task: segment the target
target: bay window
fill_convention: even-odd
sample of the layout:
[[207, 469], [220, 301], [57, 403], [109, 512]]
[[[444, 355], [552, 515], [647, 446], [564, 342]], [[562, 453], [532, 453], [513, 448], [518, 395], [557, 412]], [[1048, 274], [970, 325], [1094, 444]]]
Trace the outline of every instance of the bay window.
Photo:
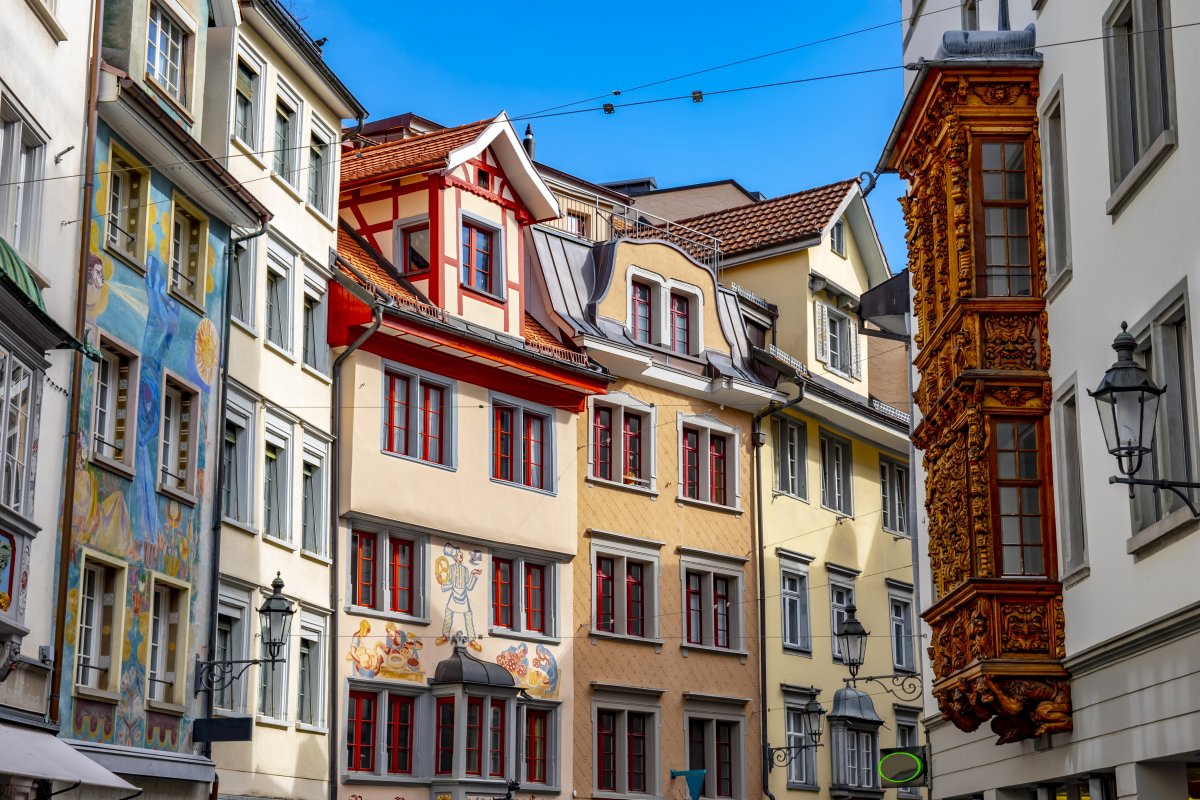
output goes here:
[[998, 518], [1001, 535], [1001, 566], [1003, 575], [1046, 575], [1042, 531], [1042, 486], [1038, 424], [1032, 421], [1016, 420], [994, 420], [992, 426], [991, 441], [995, 466]]

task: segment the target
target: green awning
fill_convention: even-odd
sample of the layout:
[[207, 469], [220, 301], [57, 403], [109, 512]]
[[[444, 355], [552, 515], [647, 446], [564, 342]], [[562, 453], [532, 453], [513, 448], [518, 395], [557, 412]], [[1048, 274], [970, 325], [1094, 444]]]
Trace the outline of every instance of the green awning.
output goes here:
[[18, 253], [4, 238], [0, 236], [0, 285], [14, 294], [46, 331], [50, 338], [56, 341], [56, 348], [78, 349], [89, 357], [93, 357], [93, 349], [80, 342], [51, 317], [46, 308], [40, 289], [29, 268]]

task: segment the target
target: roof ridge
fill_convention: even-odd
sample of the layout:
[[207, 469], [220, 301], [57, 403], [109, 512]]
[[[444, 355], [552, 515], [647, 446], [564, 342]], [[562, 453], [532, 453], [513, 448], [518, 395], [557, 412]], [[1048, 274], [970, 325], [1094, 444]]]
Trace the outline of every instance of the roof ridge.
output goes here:
[[401, 145], [411, 144], [426, 139], [458, 132], [471, 128], [491, 124], [497, 118], [489, 118], [442, 129], [415, 134], [409, 137], [388, 142], [383, 142], [356, 149], [351, 155], [357, 156], [361, 154], [372, 153], [388, 148], [395, 148]]
[[844, 184], [849, 185], [857, 182], [856, 177], [805, 189], [754, 203], [746, 204], [718, 210], [677, 220], [677, 224], [686, 225], [694, 221], [702, 220], [736, 212], [743, 212], [755, 210], [803, 195], [829, 189]]

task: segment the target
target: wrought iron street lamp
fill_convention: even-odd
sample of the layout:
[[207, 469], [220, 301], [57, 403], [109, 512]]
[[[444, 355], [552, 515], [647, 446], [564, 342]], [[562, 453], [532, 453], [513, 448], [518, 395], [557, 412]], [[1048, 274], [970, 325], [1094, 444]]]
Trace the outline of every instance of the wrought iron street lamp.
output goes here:
[[222, 691], [230, 686], [254, 664], [271, 665], [272, 669], [284, 660], [281, 656], [287, 644], [294, 606], [282, 593], [284, 584], [279, 572], [272, 583], [272, 593], [259, 608], [263, 651], [268, 657], [256, 659], [201, 661], [198, 654], [196, 660], [194, 697], [204, 691]]
[[1146, 371], [1132, 358], [1137, 346], [1135, 338], [1127, 332], [1127, 324], [1122, 321], [1121, 330], [1111, 345], [1117, 354], [1117, 361], [1108, 369], [1096, 390], [1089, 393], [1096, 402], [1107, 449], [1116, 459], [1121, 476], [1111, 476], [1109, 482], [1129, 485], [1131, 497], [1135, 486], [1149, 486], [1155, 491], [1168, 490], [1179, 496], [1196, 518], [1200, 513], [1184, 489], [1200, 489], [1200, 483], [1165, 479], [1132, 477], [1142, 469], [1144, 460], [1152, 456], [1160, 398], [1167, 388], [1157, 386]]
[[866, 646], [870, 634], [856, 617], [857, 607], [852, 605], [846, 608], [846, 616], [835, 632], [842, 660], [850, 672], [850, 677], [843, 680], [845, 684], [855, 687], [859, 681], [876, 683], [887, 692], [902, 700], [910, 701], [918, 698], [922, 692], [919, 675], [908, 673], [896, 673], [881, 675], [859, 677], [858, 672], [865, 662]]
[[821, 746], [819, 742], [822, 734], [825, 710], [814, 696], [800, 710], [802, 730], [800, 744], [781, 747], [767, 747], [768, 771], [773, 770], [776, 766], [787, 767], [806, 750], [814, 749]]

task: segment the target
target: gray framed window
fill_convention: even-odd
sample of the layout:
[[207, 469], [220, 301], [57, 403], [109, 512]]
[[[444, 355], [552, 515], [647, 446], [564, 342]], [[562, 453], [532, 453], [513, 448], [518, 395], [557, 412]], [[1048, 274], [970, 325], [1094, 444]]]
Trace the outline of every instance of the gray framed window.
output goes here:
[[[249, 649], [252, 628], [257, 622], [257, 616], [253, 614], [249, 593], [244, 589], [222, 581], [219, 587], [215, 647], [215, 659], [220, 660], [242, 660], [250, 658]], [[222, 688], [214, 691], [213, 698], [215, 707], [227, 712], [242, 713], [246, 711], [248, 677], [243, 673]]]
[[1057, 520], [1064, 569], [1063, 574], [1067, 576], [1087, 564], [1086, 541], [1086, 531], [1081, 470], [1082, 455], [1079, 431], [1079, 420], [1076, 389], [1073, 382], [1068, 389], [1057, 398], [1055, 412], [1055, 439], [1057, 462], [1054, 486], [1059, 505], [1059, 516]]
[[274, 173], [290, 185], [295, 186], [298, 158], [299, 137], [301, 124], [300, 103], [293, 93], [285, 87], [280, 85], [281, 95], [276, 99], [272, 165]]
[[301, 546], [304, 551], [323, 556], [328, 552], [327, 541], [327, 508], [328, 480], [325, 468], [328, 447], [326, 443], [306, 434], [301, 464]]
[[29, 120], [21, 114], [13, 104], [6, 100], [0, 102], [0, 235], [31, 263], [36, 259], [42, 192], [43, 165], [45, 158], [44, 138]]
[[860, 789], [873, 790], [879, 788], [879, 779], [876, 769], [878, 754], [878, 735], [877, 726], [858, 727], [845, 721], [830, 720], [834, 768], [833, 787], [842, 791]]
[[773, 419], [773, 427], [776, 457], [776, 491], [803, 499], [808, 498], [807, 475], [807, 425], [794, 419]]
[[291, 476], [291, 426], [284, 420], [268, 416], [266, 428], [262, 463], [263, 473], [263, 534], [279, 541], [291, 543], [292, 539], [290, 518]]
[[889, 595], [889, 621], [894, 667], [901, 672], [916, 672], [914, 623], [913, 616], [913, 601], [911, 595], [901, 595], [892, 591]]
[[804, 705], [816, 695], [803, 696], [786, 693], [785, 698], [785, 726], [786, 746], [798, 748], [804, 745], [810, 745], [802, 750], [798, 750], [787, 768], [787, 785], [789, 789], [818, 789], [818, 781], [816, 749], [811, 748], [811, 728], [807, 725], [803, 711]]
[[[258, 664], [259, 680], [258, 713], [260, 717], [276, 721], [286, 721], [288, 712], [287, 701], [287, 685], [291, 659], [289, 638], [289, 645], [284, 647], [278, 655], [278, 663], [262, 663]], [[265, 659], [269, 657], [261, 648], [259, 657]]]
[[907, 465], [891, 459], [881, 458], [880, 468], [882, 522], [884, 530], [895, 534], [908, 535], [908, 507], [909, 473]]
[[961, 20], [962, 30], [967, 31], [976, 31], [980, 30], [979, 12], [979, 0], [962, 0], [961, 15]]
[[853, 516], [852, 487], [852, 446], [849, 441], [822, 431], [819, 438], [820, 464], [822, 479], [822, 505], [847, 516]]
[[[904, 708], [896, 707], [895, 712], [895, 746], [899, 748], [915, 748], [921, 746], [920, 736], [917, 712]], [[921, 798], [921, 791], [919, 787], [898, 787], [897, 792], [897, 797], [906, 798]]]
[[256, 250], [253, 242], [240, 244], [238, 255], [231, 263], [230, 285], [230, 313], [232, 317], [248, 326], [254, 326], [255, 277]]
[[646, 702], [649, 698], [641, 696], [627, 697], [606, 693], [594, 700], [592, 710], [593, 796], [601, 797], [659, 796], [659, 733], [661, 721], [657, 704]]
[[277, 241], [271, 239], [268, 243], [268, 254], [266, 274], [266, 340], [282, 350], [290, 352], [292, 339], [291, 306], [291, 283], [296, 255]]
[[810, 653], [812, 648], [808, 574], [806, 569], [797, 564], [788, 563], [781, 565], [780, 578], [781, 582], [780, 593], [781, 598], [782, 640], [784, 649]]
[[621, 538], [606, 539], [598, 532], [592, 531], [591, 562], [593, 574], [591, 628], [593, 633], [643, 640], [659, 640], [659, 607], [660, 545], [649, 543], [642, 545]]
[[297, 655], [297, 698], [296, 719], [299, 724], [315, 727], [323, 726], [326, 687], [324, 646], [326, 627], [326, 617], [302, 610]]
[[323, 278], [310, 268], [306, 270], [302, 306], [302, 363], [308, 367], [324, 374], [329, 372], [329, 348], [327, 342], [327, 308], [325, 282]]
[[560, 706], [556, 703], [526, 701], [518, 705], [519, 725], [519, 774], [523, 787], [527, 790], [534, 787], [545, 790], [554, 790], [559, 787], [561, 779]]
[[744, 719], [740, 718], [685, 710], [686, 752], [685, 759], [688, 769], [706, 771], [702, 793], [702, 798], [744, 798], [746, 794], [745, 787]]
[[314, 119], [308, 150], [307, 202], [311, 208], [323, 217], [329, 217], [333, 190], [333, 171], [335, 163], [336, 152], [331, 143], [333, 138], [326, 128]]
[[846, 253], [845, 228], [845, 221], [840, 219], [833, 224], [830, 234], [831, 248], [837, 255], [845, 257]]
[[232, 135], [250, 149], [257, 151], [262, 143], [262, 111], [264, 94], [263, 75], [265, 68], [265, 61], [250, 49], [247, 43], [243, 40], [238, 42], [238, 52], [234, 76], [233, 97], [234, 102]]
[[[831, 578], [829, 582], [831, 618], [831, 634], [835, 634], [848, 616], [847, 610], [850, 606], [855, 605], [855, 590], [852, 581], [848, 580], [842, 581]], [[831, 635], [832, 652], [834, 660], [840, 660], [842, 656], [839, 641], [835, 635]]]
[[1044, 176], [1046, 236], [1048, 270], [1051, 281], [1071, 270], [1071, 260], [1068, 182], [1064, 103], [1062, 90], [1060, 86], [1041, 115], [1043, 120], [1042, 145]]

